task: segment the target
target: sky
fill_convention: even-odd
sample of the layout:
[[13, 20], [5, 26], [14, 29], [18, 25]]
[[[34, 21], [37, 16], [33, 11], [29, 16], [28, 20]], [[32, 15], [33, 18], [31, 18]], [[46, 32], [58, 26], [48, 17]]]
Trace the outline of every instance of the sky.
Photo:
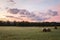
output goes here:
[[10, 20], [8, 21], [22, 21], [35, 22], [60, 22], [60, 0], [0, 0], [0, 20], [6, 21]]

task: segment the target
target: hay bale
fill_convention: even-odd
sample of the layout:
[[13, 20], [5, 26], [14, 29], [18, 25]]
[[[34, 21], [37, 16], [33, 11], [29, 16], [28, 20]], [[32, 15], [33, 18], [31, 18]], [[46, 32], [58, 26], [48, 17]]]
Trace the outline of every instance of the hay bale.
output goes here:
[[57, 29], [57, 26], [55, 26], [54, 29]]
[[51, 32], [51, 29], [49, 28], [48, 27], [47, 32]]
[[45, 29], [44, 27], [43, 32], [47, 32], [46, 27]]
[[51, 29], [47, 28], [45, 28], [44, 27], [43, 32], [51, 32]]

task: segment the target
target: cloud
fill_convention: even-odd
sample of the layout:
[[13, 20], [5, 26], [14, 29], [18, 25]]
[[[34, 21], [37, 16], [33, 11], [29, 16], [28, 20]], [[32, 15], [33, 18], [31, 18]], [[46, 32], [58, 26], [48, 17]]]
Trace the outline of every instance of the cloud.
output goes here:
[[[24, 9], [17, 9], [17, 8], [9, 9], [8, 12], [12, 14], [19, 14], [20, 16], [17, 15], [18, 17], [17, 18], [23, 17], [23, 18], [27, 18], [32, 20], [35, 20], [35, 21], [43, 21], [51, 18], [51, 17], [54, 17], [54, 16], [58, 15], [58, 12], [57, 11], [48, 10], [48, 12], [47, 13], [41, 13], [42, 12], [34, 13], [34, 12], [30, 12]], [[39, 14], [38, 16], [37, 14]], [[16, 18], [16, 17], [15, 18]]]
[[11, 2], [15, 2], [13, 0], [9, 0]]
[[58, 12], [56, 11], [48, 10], [46, 13], [40, 12], [34, 14], [37, 15], [33, 18], [31, 19], [38, 21], [42, 21], [47, 20], [53, 17], [58, 15]]
[[19, 14], [24, 15], [30, 15], [30, 12], [24, 9], [20, 9]]
[[6, 4], [4, 4], [8, 7], [15, 7], [16, 3], [15, 0], [6, 0]]
[[16, 9], [9, 9], [8, 12], [13, 14], [17, 14], [20, 10], [15, 8]]
[[13, 16], [5, 16], [10, 18], [14, 18], [18, 19], [23, 20], [23, 19]]
[[8, 2], [16, 3], [15, 2], [14, 0], [8, 0]]
[[48, 13], [49, 15], [54, 16], [58, 15], [58, 12], [56, 11], [49, 10]]

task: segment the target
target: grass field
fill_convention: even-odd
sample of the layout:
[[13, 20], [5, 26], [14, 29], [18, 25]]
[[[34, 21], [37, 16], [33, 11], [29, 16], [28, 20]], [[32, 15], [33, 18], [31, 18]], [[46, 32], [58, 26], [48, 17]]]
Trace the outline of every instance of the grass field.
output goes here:
[[42, 27], [0, 27], [0, 40], [60, 40], [60, 26], [57, 30], [52, 27], [51, 28], [52, 31], [50, 32], [42, 32]]

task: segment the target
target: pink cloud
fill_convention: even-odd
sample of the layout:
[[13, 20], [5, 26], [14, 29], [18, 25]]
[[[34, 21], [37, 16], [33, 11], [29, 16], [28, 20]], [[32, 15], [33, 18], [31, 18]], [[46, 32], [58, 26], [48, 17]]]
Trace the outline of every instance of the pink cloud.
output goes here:
[[58, 11], [58, 15], [51, 18], [47, 20], [44, 21], [53, 22], [60, 22], [60, 5], [55, 5], [57, 6], [50, 7], [50, 9]]

